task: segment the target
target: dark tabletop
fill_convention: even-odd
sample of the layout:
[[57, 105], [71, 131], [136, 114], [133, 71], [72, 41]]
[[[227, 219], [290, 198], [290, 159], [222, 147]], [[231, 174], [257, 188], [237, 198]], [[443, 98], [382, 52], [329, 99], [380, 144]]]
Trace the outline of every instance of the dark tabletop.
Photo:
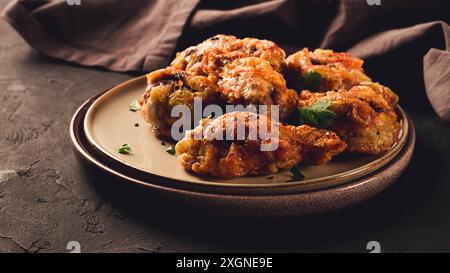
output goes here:
[[76, 156], [69, 135], [69, 121], [76, 110], [86, 99], [133, 76], [80, 67], [55, 61], [41, 56], [27, 45], [3, 20], [0, 24], [0, 152], [0, 252], [68, 252], [66, 248], [68, 241], [79, 241], [82, 252], [215, 252], [223, 251], [258, 252], [266, 251], [285, 252], [365, 252], [368, 241], [379, 241], [383, 252], [450, 252], [450, 126], [437, 118], [430, 107], [414, 107], [414, 103], [404, 105], [416, 126], [417, 138], [416, 150], [410, 165], [400, 179], [386, 191], [371, 200], [345, 210], [308, 217], [289, 219], [284, 218], [270, 219], [241, 218], [219, 215], [179, 206], [166, 200], [149, 197], [140, 189], [109, 184], [108, 179], [83, 165]]

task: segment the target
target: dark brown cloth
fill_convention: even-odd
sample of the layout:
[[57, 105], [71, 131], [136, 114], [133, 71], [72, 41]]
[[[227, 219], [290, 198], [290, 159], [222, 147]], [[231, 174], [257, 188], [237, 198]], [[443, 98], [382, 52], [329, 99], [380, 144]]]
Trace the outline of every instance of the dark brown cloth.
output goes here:
[[5, 9], [3, 16], [23, 37], [28, 43], [39, 51], [49, 56], [89, 66], [102, 66], [115, 71], [129, 71], [152, 70], [165, 66], [172, 55], [180, 35], [189, 17], [199, 0], [167, 1], [128, 0], [80, 0], [80, 5], [70, 5], [65, 1], [26, 0], [28, 1], [12, 1], [11, 5]]
[[12, 2], [4, 11], [3, 16], [24, 38], [29, 44], [45, 55], [89, 66], [100, 66], [117, 71], [148, 71], [167, 66], [176, 51], [219, 33], [270, 39], [276, 42], [290, 53], [304, 47], [315, 48], [319, 47], [349, 52], [366, 60], [365, 70], [373, 79], [393, 88], [410, 107], [426, 107], [427, 97], [440, 117], [450, 121], [450, 28], [448, 24], [450, 13], [450, 0], [380, 0], [381, 5], [369, 5], [379, 1], [365, 0], [275, 0], [271, 1], [249, 0], [213, 0], [209, 1], [187, 0], [81, 0], [81, 5], [69, 6], [66, 1], [22, 0]]

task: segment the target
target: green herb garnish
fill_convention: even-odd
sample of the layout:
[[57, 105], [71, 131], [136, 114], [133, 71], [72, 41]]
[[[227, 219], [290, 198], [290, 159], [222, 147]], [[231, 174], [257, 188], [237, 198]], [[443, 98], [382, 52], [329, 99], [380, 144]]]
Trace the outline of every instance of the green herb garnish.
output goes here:
[[299, 164], [297, 164], [289, 171], [291, 171], [293, 175], [292, 179], [287, 182], [303, 181], [305, 177], [302, 173], [301, 173]]
[[173, 146], [171, 146], [167, 148], [166, 151], [168, 153], [172, 155], [175, 155], [176, 151], [175, 152], [175, 147]]
[[306, 89], [311, 91], [316, 92], [320, 91], [320, 85], [321, 85], [323, 80], [321, 74], [318, 73], [314, 71], [309, 71], [305, 76], [303, 79], [302, 89]]
[[327, 100], [320, 100], [313, 104], [307, 107], [298, 107], [299, 117], [300, 121], [306, 124], [319, 128], [326, 128], [330, 126], [334, 121], [336, 117], [336, 113], [335, 113], [327, 108], [331, 105], [331, 102]]
[[122, 147], [121, 146], [118, 150], [119, 153], [124, 154], [129, 154], [131, 151], [131, 147], [127, 144], [123, 144]]
[[135, 100], [129, 103], [129, 110], [135, 112], [141, 109], [141, 106], [137, 100]]

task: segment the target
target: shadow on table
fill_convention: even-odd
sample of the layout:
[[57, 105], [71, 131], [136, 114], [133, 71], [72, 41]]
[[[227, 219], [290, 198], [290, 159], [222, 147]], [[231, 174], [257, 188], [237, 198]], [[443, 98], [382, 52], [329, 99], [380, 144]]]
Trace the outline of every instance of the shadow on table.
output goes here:
[[[139, 186], [126, 183], [92, 168], [84, 163], [82, 167], [87, 180], [93, 184], [98, 194], [116, 208], [145, 225], [160, 229], [177, 237], [191, 245], [201, 245], [200, 251], [207, 249], [214, 251], [262, 251], [289, 251], [366, 252], [366, 243], [373, 240], [383, 240], [386, 251], [400, 251], [396, 243], [402, 238], [397, 238], [398, 234], [414, 232], [415, 224], [433, 216], [426, 206], [440, 190], [438, 183], [439, 172], [429, 173], [423, 172], [423, 168], [435, 168], [439, 165], [432, 161], [424, 159], [437, 157], [419, 138], [414, 157], [410, 165], [400, 179], [387, 190], [376, 197], [356, 206], [338, 211], [293, 218], [263, 218], [234, 216], [180, 202]], [[183, 251], [183, 249], [171, 248], [160, 251]], [[194, 246], [188, 251], [196, 251]], [[423, 181], [427, 181], [426, 190]]]

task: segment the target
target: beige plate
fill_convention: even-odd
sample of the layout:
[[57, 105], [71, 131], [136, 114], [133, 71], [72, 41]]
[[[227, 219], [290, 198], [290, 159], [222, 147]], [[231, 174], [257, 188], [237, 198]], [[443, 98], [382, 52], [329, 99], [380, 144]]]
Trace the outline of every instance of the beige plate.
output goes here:
[[[403, 146], [409, 129], [405, 114], [399, 106], [398, 112], [403, 125], [398, 141], [389, 152], [381, 156], [348, 155], [341, 155], [328, 164], [317, 166], [303, 166], [301, 171], [306, 177], [305, 181], [295, 182], [285, 182], [291, 178], [291, 174], [287, 171], [272, 175], [226, 179], [205, 178], [194, 175], [186, 171], [180, 166], [176, 157], [166, 152], [167, 147], [174, 144], [164, 141], [166, 145], [162, 145], [163, 141], [157, 138], [152, 131], [151, 126], [144, 121], [139, 112], [131, 112], [128, 108], [128, 104], [142, 95], [146, 85], [145, 77], [139, 77], [121, 84], [109, 90], [97, 98], [88, 109], [84, 121], [84, 130], [89, 142], [104, 155], [124, 165], [152, 175], [167, 179], [167, 183], [176, 185], [182, 183], [186, 186], [198, 189], [205, 187], [210, 191], [215, 189], [220, 190], [233, 188], [233, 192], [247, 191], [263, 193], [289, 193], [309, 191], [332, 187], [347, 183], [377, 170], [392, 160], [399, 152]], [[120, 154], [116, 151], [124, 144], [129, 144], [132, 148], [132, 153], [127, 155]], [[138, 123], [138, 128], [134, 125]]]
[[[88, 163], [83, 166], [90, 169], [89, 173], [98, 179], [109, 183], [111, 189], [121, 191], [122, 187], [113, 189], [121, 183], [140, 186], [148, 194], [145, 198], [160, 200], [162, 208], [166, 205], [188, 207], [209, 211], [215, 214], [236, 215], [251, 217], [263, 217], [298, 216], [345, 208], [371, 198], [385, 189], [399, 178], [408, 165], [413, 154], [415, 143], [415, 134], [413, 126], [410, 120], [406, 118], [409, 123], [409, 132], [405, 145], [394, 159], [382, 168], [354, 181], [338, 186], [320, 190], [291, 194], [282, 194], [278, 191], [267, 194], [257, 188], [247, 188], [238, 195], [235, 187], [210, 187], [203, 185], [193, 190], [191, 186], [197, 184], [180, 182], [178, 185], [174, 185], [173, 181], [149, 174], [128, 166], [107, 156], [91, 145], [85, 136], [83, 122], [87, 109], [101, 94], [84, 103], [75, 113], [70, 124], [70, 136], [81, 160], [80, 163]], [[129, 200], [124, 195], [124, 201]], [[190, 185], [190, 189], [185, 188]]]

